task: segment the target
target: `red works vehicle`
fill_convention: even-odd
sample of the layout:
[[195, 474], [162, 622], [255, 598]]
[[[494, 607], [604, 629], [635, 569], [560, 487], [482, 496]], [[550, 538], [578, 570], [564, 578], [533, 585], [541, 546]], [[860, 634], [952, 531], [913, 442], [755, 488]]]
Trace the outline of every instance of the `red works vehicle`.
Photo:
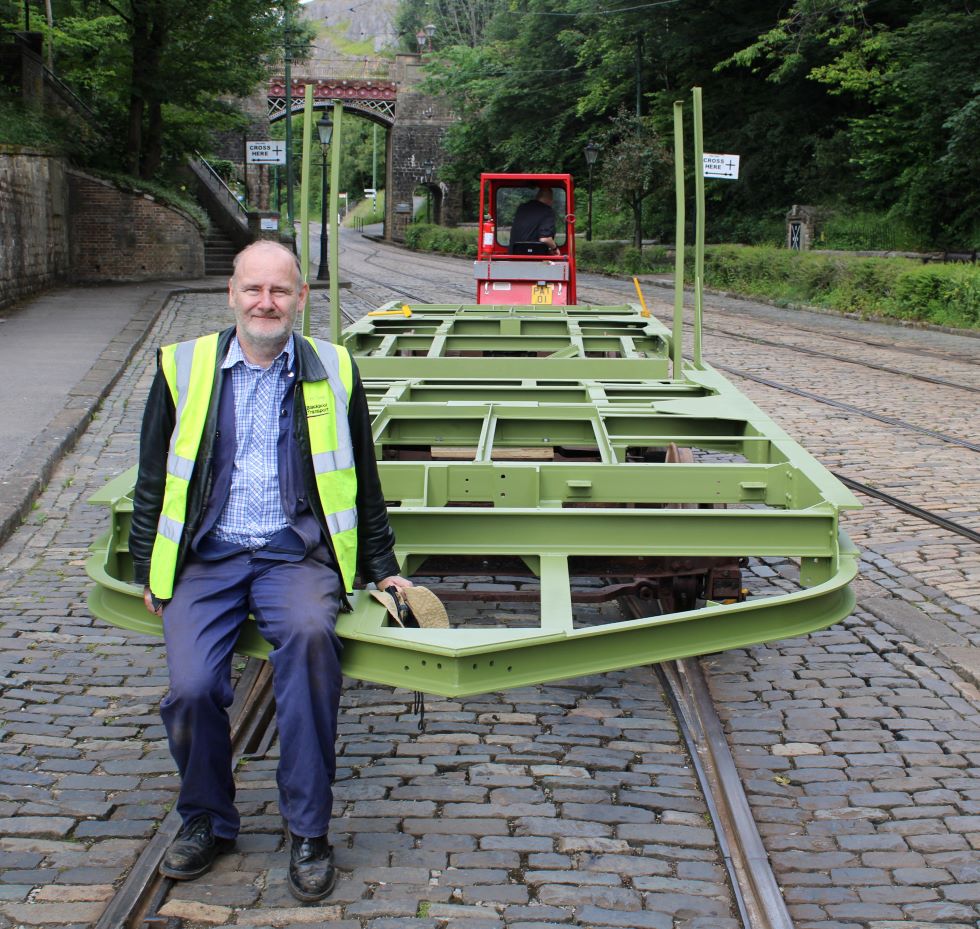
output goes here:
[[[573, 185], [570, 174], [482, 174], [480, 191], [480, 225], [475, 272], [478, 304], [537, 305], [571, 305], [576, 303], [575, 226]], [[553, 236], [541, 236], [536, 233], [548, 231], [547, 210], [553, 210]], [[526, 218], [531, 214], [545, 221], [537, 227]], [[522, 241], [512, 241], [512, 232], [522, 235]]]

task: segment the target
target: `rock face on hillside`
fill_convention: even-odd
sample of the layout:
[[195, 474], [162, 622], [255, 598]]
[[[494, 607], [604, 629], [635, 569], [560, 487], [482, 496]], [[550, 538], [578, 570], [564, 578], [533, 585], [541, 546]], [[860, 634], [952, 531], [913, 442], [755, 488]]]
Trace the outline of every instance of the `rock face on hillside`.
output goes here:
[[398, 4], [397, 0], [372, 0], [368, 3], [353, 4], [348, 0], [313, 0], [301, 7], [303, 19], [315, 23], [318, 34], [314, 55], [315, 59], [373, 56], [383, 49], [395, 46], [397, 42], [394, 23]]

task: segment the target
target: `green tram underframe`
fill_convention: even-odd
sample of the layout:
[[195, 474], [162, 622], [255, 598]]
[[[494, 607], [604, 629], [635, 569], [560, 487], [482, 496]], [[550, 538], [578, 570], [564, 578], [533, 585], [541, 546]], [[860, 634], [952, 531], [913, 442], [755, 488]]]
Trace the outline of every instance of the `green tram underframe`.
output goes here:
[[[352, 596], [353, 611], [338, 618], [345, 670], [352, 677], [447, 696], [468, 695], [728, 649], [822, 629], [849, 614], [855, 601], [848, 585], [856, 574], [857, 552], [839, 526], [839, 511], [859, 505], [847, 489], [707, 363], [679, 359], [670, 330], [632, 305], [605, 307], [409, 306], [410, 317], [394, 304], [349, 326], [340, 337], [356, 359], [367, 390], [382, 481], [403, 570], [436, 590], [453, 614], [454, 600], [484, 600], [489, 626], [453, 620], [450, 629], [404, 629], [394, 625], [383, 606], [362, 589]], [[160, 621], [144, 609], [127, 550], [134, 472], [129, 470], [92, 498], [112, 510], [111, 528], [96, 544], [87, 570], [96, 583], [89, 600], [94, 614], [123, 628], [160, 634]], [[797, 567], [784, 594], [743, 597], [739, 565], [752, 558], [790, 559]], [[606, 615], [600, 623], [575, 615], [628, 592], [648, 604], [649, 615], [637, 620]], [[265, 656], [270, 649], [248, 621], [237, 647], [244, 655]], [[466, 585], [469, 578], [496, 574], [529, 583]]]

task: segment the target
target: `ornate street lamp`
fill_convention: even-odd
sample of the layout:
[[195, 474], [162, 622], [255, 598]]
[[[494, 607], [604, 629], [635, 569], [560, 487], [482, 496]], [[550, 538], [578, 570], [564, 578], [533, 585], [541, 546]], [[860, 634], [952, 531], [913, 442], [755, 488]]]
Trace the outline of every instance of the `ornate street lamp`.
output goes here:
[[436, 26], [430, 23], [420, 28], [416, 34], [416, 39], [420, 55], [427, 49], [431, 50], [433, 38], [436, 31]]
[[598, 156], [601, 147], [593, 141], [589, 141], [586, 145], [584, 151], [585, 158], [588, 168], [588, 212], [586, 236], [586, 241], [592, 241], [592, 199], [593, 187], [592, 182], [593, 168]]
[[[321, 201], [320, 257], [317, 275], [317, 280], [329, 280], [328, 239], [327, 167], [329, 148], [333, 133], [333, 124], [327, 108], [316, 125], [318, 135], [322, 148]], [[327, 101], [326, 106], [333, 107], [333, 101]]]

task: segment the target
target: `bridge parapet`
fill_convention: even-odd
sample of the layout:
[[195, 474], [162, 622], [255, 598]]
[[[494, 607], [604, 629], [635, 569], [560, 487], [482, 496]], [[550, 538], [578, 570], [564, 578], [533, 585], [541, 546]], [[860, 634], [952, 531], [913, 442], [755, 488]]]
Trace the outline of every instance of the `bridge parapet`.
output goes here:
[[[344, 58], [320, 58], [294, 65], [293, 72], [293, 82], [307, 83], [316, 80], [357, 79], [368, 80], [374, 79], [389, 80], [392, 75], [392, 63], [390, 59], [365, 57], [360, 59]], [[272, 75], [271, 82], [283, 84], [285, 80], [284, 69], [280, 67]]]

